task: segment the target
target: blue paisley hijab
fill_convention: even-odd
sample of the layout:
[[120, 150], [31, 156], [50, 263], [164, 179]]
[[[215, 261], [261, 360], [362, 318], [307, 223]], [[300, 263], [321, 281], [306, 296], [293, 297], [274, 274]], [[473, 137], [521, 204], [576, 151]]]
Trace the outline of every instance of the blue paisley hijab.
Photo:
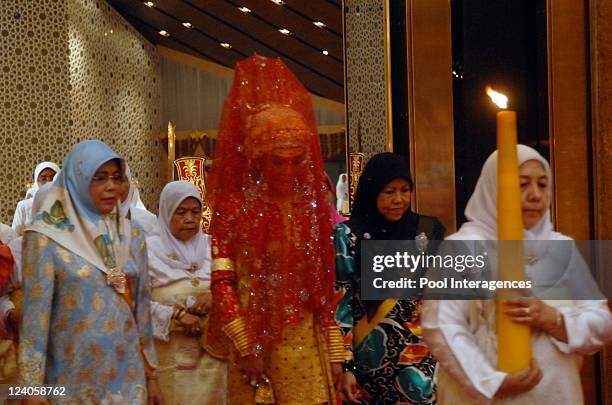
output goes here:
[[[38, 232], [47, 236], [68, 250], [81, 257], [108, 275], [111, 270], [124, 267], [128, 257], [131, 234], [130, 222], [121, 215], [117, 215], [117, 209], [107, 215], [101, 215], [94, 203], [90, 191], [90, 186], [92, 179], [101, 166], [112, 160], [118, 161], [123, 172], [125, 166], [122, 158], [106, 144], [97, 140], [88, 140], [75, 145], [65, 158], [62, 171], [34, 204], [34, 222], [25, 230]], [[123, 287], [114, 286], [122, 293]]]

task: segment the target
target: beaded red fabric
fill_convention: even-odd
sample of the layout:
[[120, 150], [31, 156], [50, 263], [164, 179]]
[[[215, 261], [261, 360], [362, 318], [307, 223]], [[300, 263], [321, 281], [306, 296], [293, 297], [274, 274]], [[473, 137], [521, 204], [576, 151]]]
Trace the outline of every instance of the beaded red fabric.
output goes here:
[[5, 245], [0, 242], [0, 291], [4, 290], [9, 281], [12, 274], [15, 262], [9, 247]]
[[[284, 324], [299, 322], [300, 312], [312, 312], [318, 321], [325, 325], [333, 323], [333, 308], [332, 303], [335, 254], [332, 239], [332, 226], [329, 207], [326, 203], [325, 173], [310, 94], [280, 59], [270, 59], [255, 55], [237, 64], [233, 86], [225, 103], [209, 183], [209, 200], [214, 210], [211, 232], [213, 239], [213, 258], [231, 258], [240, 268], [235, 271], [214, 271], [212, 279], [214, 302], [224, 324], [244, 314], [262, 349], [279, 340]], [[244, 296], [244, 288], [248, 288], [248, 306], [239, 306], [238, 294]]]

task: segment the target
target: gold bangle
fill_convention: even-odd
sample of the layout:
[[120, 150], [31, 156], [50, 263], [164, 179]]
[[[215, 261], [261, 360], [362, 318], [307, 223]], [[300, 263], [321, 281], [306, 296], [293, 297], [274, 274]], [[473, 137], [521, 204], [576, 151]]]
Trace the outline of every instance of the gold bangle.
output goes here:
[[226, 258], [217, 258], [213, 260], [212, 264], [211, 271], [235, 271], [234, 261], [232, 259]]
[[255, 341], [255, 337], [253, 332], [248, 330], [245, 318], [243, 316], [235, 319], [223, 327], [222, 329], [231, 340], [242, 358], [251, 354], [252, 354], [253, 348]]

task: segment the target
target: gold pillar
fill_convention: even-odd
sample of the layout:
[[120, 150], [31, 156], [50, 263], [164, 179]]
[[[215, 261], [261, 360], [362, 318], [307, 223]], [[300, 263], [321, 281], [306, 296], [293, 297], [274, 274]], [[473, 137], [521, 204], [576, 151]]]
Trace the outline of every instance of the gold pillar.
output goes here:
[[411, 168], [415, 183], [415, 209], [418, 213], [437, 216], [445, 226], [448, 233], [455, 232], [456, 226], [454, 152], [452, 79], [451, 72], [452, 60], [451, 37], [451, 8], [448, 0], [407, 0], [407, 16], [406, 21], [408, 45], [409, 97], [409, 137]]
[[[548, 88], [551, 159], [554, 181], [553, 220], [557, 230], [576, 239], [589, 240], [594, 236], [590, 220], [593, 213], [593, 207], [590, 191], [590, 177], [591, 169], [589, 149], [589, 90], [588, 86], [586, 6], [586, 2], [548, 0], [547, 5], [548, 35]], [[586, 356], [581, 374], [585, 403], [596, 403], [601, 384], [598, 384], [596, 369], [599, 365], [596, 356]]]
[[[612, 78], [609, 74], [612, 68], [612, 44], [609, 40], [612, 36], [612, 5], [611, 1], [589, 0], [590, 18], [591, 106], [591, 127], [593, 174], [594, 218], [594, 239], [601, 240], [612, 240], [612, 184], [610, 180], [612, 176], [612, 118], [609, 113], [612, 109]], [[612, 403], [612, 349], [605, 349], [601, 356], [601, 364], [600, 368], [602, 379], [601, 383], [603, 403]], [[598, 276], [600, 282], [609, 285], [612, 277], [604, 272], [599, 272]], [[600, 268], [610, 268], [612, 264], [600, 261], [610, 255], [605, 254], [599, 257]]]

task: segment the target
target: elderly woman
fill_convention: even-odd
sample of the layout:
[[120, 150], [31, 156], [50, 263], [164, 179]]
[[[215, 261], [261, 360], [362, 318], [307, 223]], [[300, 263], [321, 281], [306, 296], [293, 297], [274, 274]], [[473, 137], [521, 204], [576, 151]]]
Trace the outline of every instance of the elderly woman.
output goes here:
[[360, 178], [350, 220], [337, 226], [335, 236], [337, 256], [336, 267], [337, 290], [345, 292], [336, 312], [336, 319], [352, 348], [353, 360], [346, 371], [344, 387], [345, 396], [352, 403], [383, 404], [409, 403], [414, 404], [434, 404], [436, 399], [434, 380], [435, 361], [424, 343], [420, 332], [421, 302], [415, 299], [372, 301], [363, 300], [361, 294], [361, 249], [363, 240], [414, 240], [418, 238], [430, 240], [443, 238], [444, 228], [436, 218], [415, 214], [410, 208], [413, 188], [408, 161], [399, 155], [391, 153], [383, 153], [374, 156], [369, 160]]
[[165, 399], [170, 403], [183, 404], [224, 404], [226, 395], [226, 363], [214, 357], [217, 353], [213, 350], [202, 347], [202, 336], [208, 321], [207, 314], [211, 306], [210, 279], [211, 264], [210, 237], [201, 231], [202, 203], [199, 191], [193, 184], [185, 181], [175, 181], [166, 185], [161, 194], [159, 208], [159, 235], [147, 239], [149, 254], [149, 269], [152, 285], [152, 310], [153, 328], [159, 360], [158, 376]]
[[[514, 322], [530, 326], [532, 331], [533, 360], [530, 368], [513, 373], [505, 373], [496, 369], [496, 302], [491, 300], [429, 301], [425, 304], [424, 331], [425, 340], [440, 363], [438, 404], [470, 403], [525, 404], [549, 405], [562, 403], [580, 404], [584, 402], [579, 375], [582, 354], [591, 354], [603, 348], [612, 338], [612, 317], [605, 300], [584, 300], [587, 296], [579, 295], [571, 299], [545, 301], [535, 297], [510, 301], [505, 312]], [[535, 149], [518, 144], [518, 154], [525, 247], [529, 254], [525, 264], [527, 276], [535, 282], [553, 271], [560, 271], [558, 281], [562, 284], [567, 280], [575, 280], [566, 285], [551, 285], [565, 291], [583, 287], [586, 282], [574, 282], [584, 269], [584, 264], [570, 238], [554, 231], [550, 218], [550, 209], [552, 178], [548, 162]], [[447, 238], [453, 240], [497, 240], [497, 152], [494, 152], [485, 163], [473, 194], [464, 212], [468, 220], [459, 231]], [[533, 241], [553, 241], [547, 243]]]
[[29, 190], [25, 200], [20, 201], [17, 205], [14, 216], [12, 227], [14, 231], [21, 235], [23, 234], [23, 227], [31, 223], [32, 221], [32, 206], [34, 197], [40, 188], [45, 184], [52, 181], [60, 169], [58, 165], [52, 162], [43, 162], [36, 166], [34, 174], [34, 186]]
[[99, 141], [85, 141], [76, 145], [65, 158], [64, 169], [45, 194], [31, 226], [26, 228], [23, 245], [23, 284], [24, 294], [23, 317], [19, 342], [19, 369], [23, 383], [29, 385], [59, 384], [69, 387], [69, 396], [57, 398], [57, 402], [76, 403], [146, 403], [148, 392], [149, 401], [161, 401], [154, 369], [155, 357], [150, 318], [150, 289], [147, 268], [147, 254], [144, 234], [117, 213], [121, 184], [124, 180], [124, 160], [105, 144]]

